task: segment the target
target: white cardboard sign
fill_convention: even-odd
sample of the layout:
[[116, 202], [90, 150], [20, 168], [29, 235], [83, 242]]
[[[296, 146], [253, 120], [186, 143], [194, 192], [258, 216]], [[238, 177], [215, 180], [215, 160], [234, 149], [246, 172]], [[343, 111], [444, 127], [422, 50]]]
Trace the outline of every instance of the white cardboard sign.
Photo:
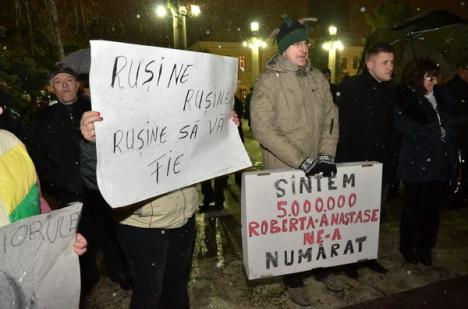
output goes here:
[[237, 129], [231, 118], [237, 79], [237, 59], [233, 58], [179, 50], [106, 41], [91, 41], [91, 65], [90, 80], [93, 110], [100, 112], [104, 120], [96, 124], [97, 150], [97, 175], [99, 188], [107, 202], [114, 207], [126, 206], [189, 185], [248, 167], [251, 163], [239, 137]]
[[73, 251], [73, 244], [75, 240], [76, 229], [81, 209], [81, 202], [50, 213], [31, 217], [0, 228], [0, 308], [48, 308], [52, 309], [71, 308], [78, 308], [80, 297], [80, 275], [78, 257]]
[[333, 177], [305, 177], [303, 172], [298, 170], [277, 170], [243, 173], [242, 207], [242, 236], [244, 265], [249, 280], [304, 271], [316, 268], [333, 266], [377, 258], [380, 214], [382, 164], [374, 162], [338, 164], [338, 174]]

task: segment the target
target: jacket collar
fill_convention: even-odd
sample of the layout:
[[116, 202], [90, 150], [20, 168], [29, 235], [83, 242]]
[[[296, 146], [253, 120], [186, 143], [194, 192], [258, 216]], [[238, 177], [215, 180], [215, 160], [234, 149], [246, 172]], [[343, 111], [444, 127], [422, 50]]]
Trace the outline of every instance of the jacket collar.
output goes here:
[[278, 54], [275, 54], [267, 63], [267, 68], [277, 72], [297, 72], [303, 70], [306, 72], [310, 70], [310, 64], [309, 60], [307, 60], [306, 65], [303, 67], [298, 66], [289, 61], [282, 56]]
[[361, 78], [372, 85], [379, 86], [379, 85], [383, 85], [387, 83], [389, 83], [384, 81], [379, 81], [374, 78], [369, 72], [367, 68], [366, 68], [362, 71], [361, 76]]

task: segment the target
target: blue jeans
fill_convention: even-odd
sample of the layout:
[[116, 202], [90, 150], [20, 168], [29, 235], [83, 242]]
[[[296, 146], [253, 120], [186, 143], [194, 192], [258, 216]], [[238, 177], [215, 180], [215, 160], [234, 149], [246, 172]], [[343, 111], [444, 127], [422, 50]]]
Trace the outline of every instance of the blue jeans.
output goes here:
[[142, 228], [119, 224], [117, 228], [118, 237], [127, 260], [134, 288], [131, 299], [130, 308], [134, 309], [147, 308], [175, 308], [179, 309], [189, 308], [189, 300], [187, 292], [187, 284], [190, 272], [193, 248], [196, 230], [194, 216], [182, 227], [174, 229]]

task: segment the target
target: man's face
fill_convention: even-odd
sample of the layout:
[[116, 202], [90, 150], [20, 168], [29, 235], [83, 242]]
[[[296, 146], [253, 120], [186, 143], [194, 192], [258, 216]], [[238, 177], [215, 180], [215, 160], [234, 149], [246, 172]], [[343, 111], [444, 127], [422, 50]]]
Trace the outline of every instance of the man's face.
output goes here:
[[390, 81], [392, 77], [394, 57], [393, 53], [381, 52], [372, 56], [367, 60], [366, 65], [369, 72], [376, 80], [381, 81]]
[[55, 94], [59, 102], [65, 105], [71, 104], [75, 102], [77, 98], [77, 93], [79, 89], [79, 82], [71, 75], [67, 73], [59, 73], [52, 78], [49, 83], [51, 91]]
[[294, 64], [301, 67], [305, 66], [307, 61], [309, 48], [309, 42], [303, 41], [299, 42], [297, 42], [289, 46], [283, 54], [282, 56]]
[[460, 78], [464, 80], [467, 84], [468, 82], [468, 68], [460, 68], [458, 72], [459, 72], [459, 74]]

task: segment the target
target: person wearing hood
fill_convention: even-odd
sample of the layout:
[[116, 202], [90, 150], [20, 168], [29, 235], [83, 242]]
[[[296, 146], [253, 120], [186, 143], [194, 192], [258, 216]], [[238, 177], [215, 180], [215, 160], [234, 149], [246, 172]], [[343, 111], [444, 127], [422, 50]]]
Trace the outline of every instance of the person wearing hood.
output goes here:
[[406, 261], [412, 264], [422, 263], [427, 266], [432, 266], [432, 251], [436, 244], [440, 220], [441, 207], [443, 196], [447, 193], [449, 181], [455, 177], [454, 132], [452, 125], [451, 114], [456, 102], [446, 90], [435, 87], [438, 81], [439, 68], [435, 62], [428, 58], [418, 59], [407, 66], [403, 73], [400, 97], [400, 103], [395, 112], [395, 125], [402, 135], [402, 141], [399, 158], [398, 172], [406, 190], [406, 199], [401, 218], [400, 227], [400, 251]]
[[[338, 111], [333, 102], [329, 84], [319, 69], [312, 68], [308, 58], [310, 41], [306, 27], [296, 20], [292, 20], [283, 15], [283, 21], [276, 36], [278, 51], [268, 62], [264, 71], [257, 80], [251, 102], [250, 118], [253, 135], [260, 143], [265, 169], [292, 168], [303, 170], [306, 176], [320, 174], [325, 177], [337, 174], [334, 159], [338, 137]], [[298, 304], [304, 306], [310, 305], [310, 300], [305, 291], [302, 273], [283, 275], [283, 281], [293, 301]], [[343, 285], [333, 276], [326, 276], [324, 282], [328, 288], [337, 291], [343, 290]]]

